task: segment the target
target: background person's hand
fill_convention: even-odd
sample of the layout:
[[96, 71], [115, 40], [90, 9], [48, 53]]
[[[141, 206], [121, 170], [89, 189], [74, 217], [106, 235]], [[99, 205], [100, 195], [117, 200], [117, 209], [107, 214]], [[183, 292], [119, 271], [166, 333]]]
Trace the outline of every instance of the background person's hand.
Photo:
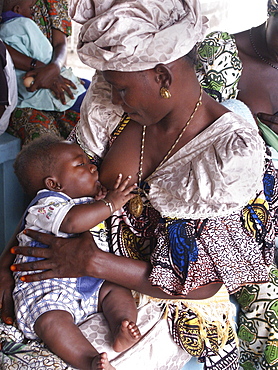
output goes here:
[[257, 115], [261, 122], [268, 126], [271, 129], [277, 134], [278, 134], [278, 115], [273, 115], [261, 112], [260, 111]]
[[34, 78], [34, 82], [31, 87], [27, 88], [28, 91], [33, 92], [37, 90], [42, 88], [46, 89], [50, 89], [54, 94], [57, 99], [58, 99], [64, 104], [66, 103], [65, 92], [72, 100], [74, 97], [71, 88], [76, 89], [76, 85], [71, 81], [61, 76], [59, 68], [53, 63], [35, 69], [27, 72], [25, 75], [25, 78], [30, 76]]

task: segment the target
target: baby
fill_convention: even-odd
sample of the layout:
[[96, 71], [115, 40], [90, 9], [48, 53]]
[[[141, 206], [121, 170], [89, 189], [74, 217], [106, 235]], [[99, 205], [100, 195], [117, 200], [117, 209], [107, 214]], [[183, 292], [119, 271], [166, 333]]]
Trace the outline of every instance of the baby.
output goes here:
[[[96, 166], [91, 164], [87, 156], [77, 144], [68, 142], [51, 135], [44, 135], [25, 146], [18, 155], [14, 164], [15, 172], [25, 192], [32, 197], [37, 194], [27, 209], [23, 219], [22, 229], [30, 228], [64, 237], [70, 237], [76, 233], [82, 233], [90, 230], [98, 247], [108, 252], [107, 234], [104, 220], [121, 207], [134, 196], [131, 192], [136, 185], [129, 185], [130, 177], [122, 181], [123, 176], [119, 175], [112, 190], [108, 192], [102, 188], [98, 180], [98, 172]], [[99, 353], [82, 334], [77, 325], [86, 319], [92, 313], [102, 311], [108, 322], [113, 338], [113, 349], [118, 352], [124, 351], [136, 343], [142, 337], [136, 324], [137, 316], [137, 308], [130, 290], [103, 280], [90, 277], [54, 279], [30, 283], [25, 282], [21, 272], [14, 272], [15, 284], [13, 295], [18, 326], [29, 339], [40, 339], [56, 354], [72, 366], [81, 369], [115, 369], [108, 361], [107, 353]], [[26, 236], [23, 231], [17, 235], [20, 245], [38, 246], [38, 243]], [[15, 264], [33, 260], [29, 257], [17, 256]], [[40, 244], [41, 248], [47, 246]]]

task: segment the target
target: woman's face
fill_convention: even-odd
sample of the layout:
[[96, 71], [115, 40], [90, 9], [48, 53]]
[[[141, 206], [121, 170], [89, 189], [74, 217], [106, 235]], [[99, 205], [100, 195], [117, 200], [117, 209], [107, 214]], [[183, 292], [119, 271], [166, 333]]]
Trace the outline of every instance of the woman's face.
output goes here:
[[158, 122], [167, 115], [169, 111], [168, 104], [165, 104], [165, 99], [161, 98], [159, 91], [161, 86], [159, 82], [156, 79], [156, 74], [153, 69], [137, 72], [128, 72], [106, 71], [103, 72], [103, 77], [112, 85], [112, 103], [116, 105], [121, 105], [124, 111], [129, 115], [132, 120], [137, 122], [142, 125], [150, 125]]
[[278, 14], [275, 16], [273, 15], [269, 17], [267, 21], [266, 34], [266, 39], [268, 51], [272, 59], [278, 62]]

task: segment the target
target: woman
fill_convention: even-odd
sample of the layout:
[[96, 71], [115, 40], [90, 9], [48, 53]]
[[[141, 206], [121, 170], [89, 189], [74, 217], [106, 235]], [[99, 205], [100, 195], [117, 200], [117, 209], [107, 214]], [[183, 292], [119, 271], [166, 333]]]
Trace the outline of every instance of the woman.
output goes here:
[[[51, 89], [57, 98], [61, 100], [62, 104], [66, 103], [65, 93], [73, 100], [73, 95], [70, 87], [75, 89], [75, 84], [71, 81], [62, 77], [60, 72], [66, 61], [67, 51], [67, 45], [66, 40], [67, 36], [71, 34], [71, 21], [68, 15], [66, 2], [54, 0], [38, 0], [35, 5], [33, 19], [40, 28], [43, 33], [49, 40], [53, 46], [53, 52], [51, 62], [46, 65], [21, 53], [13, 48], [7, 45], [15, 66], [17, 69], [25, 71], [27, 77], [32, 76], [35, 78], [34, 83], [30, 89], [33, 92], [38, 89]], [[29, 108], [16, 108], [13, 113], [7, 132], [15, 136], [21, 138], [22, 144], [26, 143], [44, 132], [53, 132], [66, 138], [78, 121], [80, 116], [79, 112], [81, 103], [85, 95], [85, 93], [80, 96], [75, 108], [72, 107], [64, 112], [48, 111]], [[84, 80], [87, 89], [90, 81]]]
[[[106, 255], [92, 246], [90, 237], [86, 234], [77, 239], [64, 241], [50, 236], [27, 231], [28, 235], [47, 244], [51, 248], [30, 251], [23, 247], [14, 247], [13, 252], [42, 257], [47, 260], [12, 267], [21, 270], [45, 270], [38, 275], [28, 275], [27, 281], [58, 276], [78, 276], [82, 274], [105, 278], [139, 292], [162, 305], [168, 320], [173, 338], [181, 348], [205, 363], [205, 367], [214, 369], [225, 365], [229, 369], [238, 369], [238, 360], [234, 334], [230, 322], [230, 307], [228, 294], [237, 291], [242, 285], [268, 282], [268, 269], [273, 257], [273, 227], [263, 191], [262, 179], [264, 171], [264, 145], [255, 128], [240, 117], [229, 111], [203, 92], [196, 77], [194, 63], [194, 46], [203, 36], [206, 28], [196, 1], [170, 0], [162, 3], [158, 1], [132, 1], [95, 2], [95, 16], [83, 25], [79, 51], [82, 60], [90, 61], [90, 66], [103, 71], [103, 76], [112, 85], [112, 101], [120, 106], [131, 117], [123, 120], [113, 133], [110, 147], [101, 165], [101, 181], [109, 188], [116, 173], [130, 174], [138, 183], [138, 196], [122, 212], [114, 214], [111, 219], [111, 247], [117, 255]], [[255, 203], [259, 205], [265, 217], [263, 223], [257, 216]], [[95, 128], [101, 138], [106, 128], [105, 122], [102, 127]], [[64, 264], [65, 254], [71, 266]], [[12, 280], [6, 276], [5, 285]], [[7, 267], [7, 256], [2, 265]]]

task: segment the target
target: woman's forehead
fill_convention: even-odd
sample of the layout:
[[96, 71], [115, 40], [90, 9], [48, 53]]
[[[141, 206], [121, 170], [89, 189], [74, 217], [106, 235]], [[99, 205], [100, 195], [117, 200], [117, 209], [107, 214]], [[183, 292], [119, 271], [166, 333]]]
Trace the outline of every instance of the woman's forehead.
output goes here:
[[124, 72], [107, 70], [103, 72], [103, 75], [106, 81], [112, 84], [119, 84], [119, 85], [138, 78], [138, 76], [139, 72]]

